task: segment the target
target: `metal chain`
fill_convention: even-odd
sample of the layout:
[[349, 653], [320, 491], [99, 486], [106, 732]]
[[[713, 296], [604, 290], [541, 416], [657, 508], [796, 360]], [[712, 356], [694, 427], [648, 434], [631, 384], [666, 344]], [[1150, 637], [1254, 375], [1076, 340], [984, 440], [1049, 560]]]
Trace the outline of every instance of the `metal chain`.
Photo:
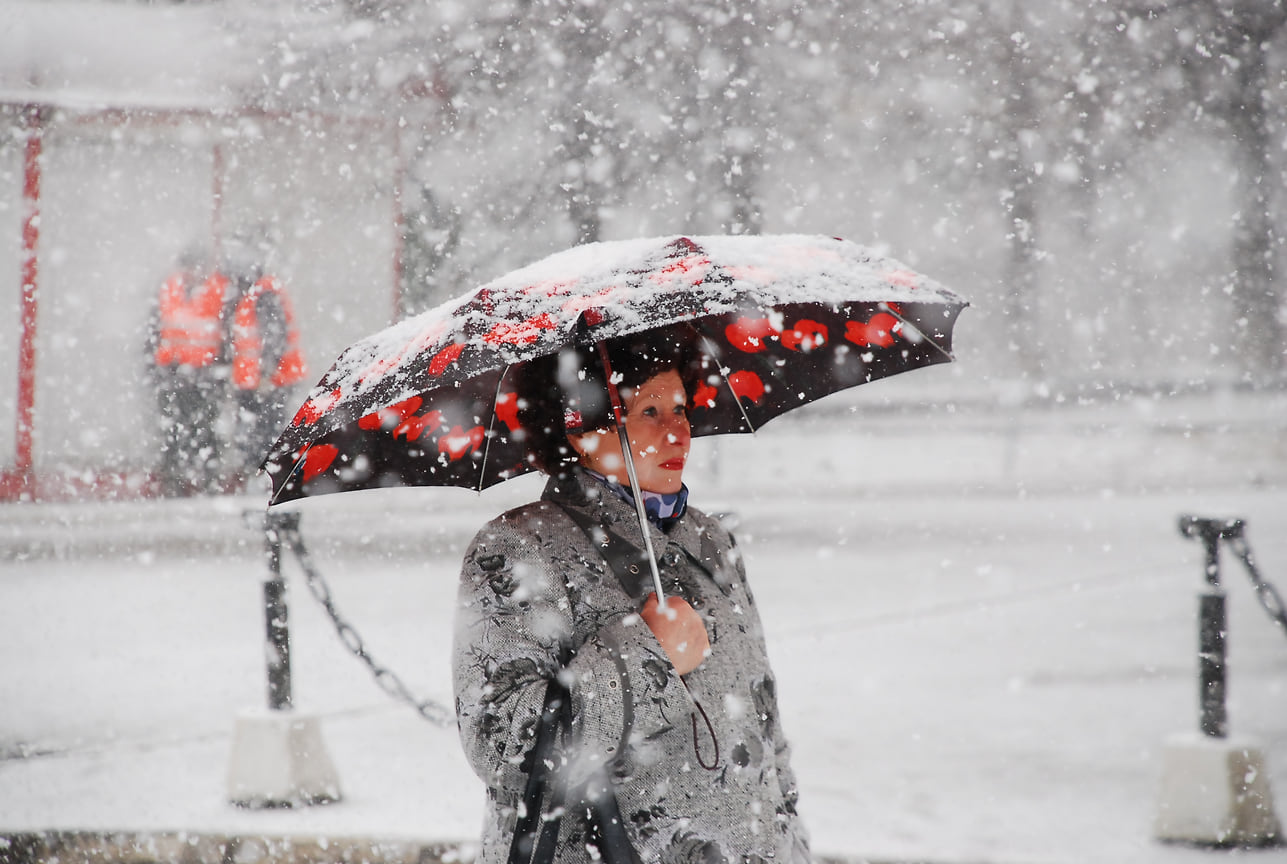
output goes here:
[[1254, 585], [1258, 599], [1269, 615], [1283, 630], [1287, 636], [1287, 612], [1282, 599], [1276, 588], [1261, 576], [1255, 564], [1251, 550], [1245, 536], [1241, 533], [1228, 540], [1234, 552], [1243, 562]]
[[379, 686], [389, 695], [414, 707], [421, 717], [435, 725], [446, 726], [454, 716], [454, 712], [433, 701], [417, 699], [393, 671], [378, 664], [366, 649], [363, 640], [354, 627], [343, 619], [335, 605], [328, 585], [314, 565], [304, 545], [302, 536], [297, 528], [287, 528], [281, 532], [283, 539], [295, 555], [304, 571], [308, 588], [313, 595], [322, 605], [331, 619], [344, 646], [367, 665]]

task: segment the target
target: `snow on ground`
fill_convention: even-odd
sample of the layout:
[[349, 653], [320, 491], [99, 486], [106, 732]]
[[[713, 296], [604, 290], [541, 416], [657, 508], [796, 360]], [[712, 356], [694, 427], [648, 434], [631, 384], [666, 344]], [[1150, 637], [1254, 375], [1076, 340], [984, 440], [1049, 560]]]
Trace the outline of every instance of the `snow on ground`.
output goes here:
[[[1264, 575], [1287, 592], [1287, 460], [1281, 450], [1287, 416], [1281, 397], [1223, 397], [1033, 412], [886, 410], [874, 402], [769, 429], [755, 437], [702, 442], [690, 477], [695, 503], [734, 512], [770, 640], [807, 821], [819, 852], [893, 860], [1195, 864], [1231, 854], [1161, 844], [1151, 838], [1162, 745], [1169, 735], [1197, 729], [1196, 595], [1203, 585], [1201, 547], [1175, 530], [1179, 513], [1244, 517]], [[0, 832], [51, 828], [213, 832], [469, 840], [480, 822], [482, 788], [466, 767], [453, 730], [433, 726], [384, 694], [339, 642], [292, 560], [288, 564], [296, 708], [318, 714], [345, 796], [330, 807], [252, 813], [226, 804], [225, 776], [235, 714], [265, 704], [258, 540], [240, 516], [255, 498], [110, 505], [10, 505], [0, 511]], [[465, 541], [488, 516], [537, 493], [537, 478], [524, 478], [477, 496], [457, 490], [391, 490], [302, 502], [303, 529], [338, 606], [364, 636], [368, 649], [422, 695], [448, 703], [450, 623], [455, 572]], [[1230, 602], [1230, 715], [1233, 732], [1258, 739], [1265, 751], [1280, 819], [1287, 815], [1287, 636], [1270, 622], [1239, 565], [1226, 554], [1223, 571]], [[1235, 853], [1260, 863], [1287, 859], [1275, 851]]]

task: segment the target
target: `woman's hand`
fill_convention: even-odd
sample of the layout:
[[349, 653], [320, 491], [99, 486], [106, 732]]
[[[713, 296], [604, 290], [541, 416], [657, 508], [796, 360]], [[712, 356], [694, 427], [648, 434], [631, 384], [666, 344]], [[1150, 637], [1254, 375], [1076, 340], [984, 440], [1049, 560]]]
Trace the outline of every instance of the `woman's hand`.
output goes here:
[[659, 606], [656, 593], [651, 593], [639, 613], [665, 651], [672, 664], [681, 676], [695, 670], [710, 652], [711, 648], [707, 632], [700, 616], [687, 601], [677, 596], [667, 596], [665, 609]]

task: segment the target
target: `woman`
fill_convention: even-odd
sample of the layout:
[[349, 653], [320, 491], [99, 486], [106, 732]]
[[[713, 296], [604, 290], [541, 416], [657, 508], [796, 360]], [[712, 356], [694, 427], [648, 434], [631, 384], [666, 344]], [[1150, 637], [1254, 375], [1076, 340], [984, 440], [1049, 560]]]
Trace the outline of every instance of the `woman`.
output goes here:
[[[526, 366], [517, 384], [522, 422], [533, 460], [550, 477], [541, 501], [504, 513], [480, 531], [464, 558], [454, 651], [456, 709], [466, 756], [488, 789], [479, 863], [507, 861], [527, 782], [525, 765], [550, 680], [557, 678], [571, 693], [571, 785], [595, 774], [607, 776], [632, 844], [644, 862], [810, 861], [806, 835], [796, 813], [796, 791], [758, 617], [735, 542], [716, 520], [689, 506], [682, 476], [691, 441], [686, 409], [700, 371], [685, 346], [637, 342], [610, 352], [668, 604], [660, 610], [643, 554], [644, 544], [597, 355], [577, 349]], [[556, 861], [589, 862], [584, 810], [570, 805], [559, 827]]]

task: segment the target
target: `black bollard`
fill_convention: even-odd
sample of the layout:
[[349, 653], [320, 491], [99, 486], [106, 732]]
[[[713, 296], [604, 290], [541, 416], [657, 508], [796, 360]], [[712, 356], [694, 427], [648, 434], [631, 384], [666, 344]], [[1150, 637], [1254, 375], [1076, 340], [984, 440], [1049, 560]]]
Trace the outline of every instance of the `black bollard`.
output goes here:
[[1199, 596], [1199, 666], [1200, 728], [1205, 735], [1216, 738], [1226, 738], [1228, 730], [1226, 702], [1225, 645], [1226, 622], [1225, 599], [1223, 593], [1207, 592]]
[[1274, 810], [1262, 749], [1244, 736], [1229, 738], [1226, 708], [1226, 653], [1227, 631], [1226, 604], [1219, 573], [1219, 547], [1222, 541], [1231, 541], [1245, 563], [1250, 557], [1243, 540], [1244, 521], [1208, 519], [1182, 515], [1178, 527], [1183, 536], [1204, 542], [1206, 590], [1200, 595], [1199, 619], [1200, 735], [1173, 736], [1165, 747], [1160, 799], [1154, 830], [1157, 839], [1216, 847], [1270, 846], [1278, 844], [1282, 835]]
[[291, 710], [292, 700], [288, 614], [286, 600], [286, 584], [281, 575], [282, 534], [286, 531], [298, 530], [300, 513], [270, 512], [264, 514], [265, 550], [270, 576], [263, 582], [266, 622], [266, 645], [268, 696], [269, 708], [273, 710]]
[[1220, 583], [1219, 564], [1219, 547], [1221, 540], [1240, 537], [1243, 529], [1243, 520], [1222, 520], [1183, 516], [1179, 519], [1179, 530], [1186, 537], [1200, 539], [1205, 547], [1205, 574], [1208, 590], [1199, 596], [1199, 681], [1200, 729], [1207, 737], [1224, 738], [1228, 735], [1228, 721], [1226, 703], [1226, 649], [1227, 617], [1224, 592]]
[[339, 781], [321, 735], [318, 717], [293, 708], [286, 586], [282, 576], [282, 548], [299, 550], [299, 513], [244, 511], [243, 516], [249, 526], [263, 532], [269, 573], [263, 584], [266, 625], [266, 650], [269, 711], [256, 709], [238, 714], [228, 773], [228, 799], [237, 806], [256, 808], [319, 804], [341, 800]]

